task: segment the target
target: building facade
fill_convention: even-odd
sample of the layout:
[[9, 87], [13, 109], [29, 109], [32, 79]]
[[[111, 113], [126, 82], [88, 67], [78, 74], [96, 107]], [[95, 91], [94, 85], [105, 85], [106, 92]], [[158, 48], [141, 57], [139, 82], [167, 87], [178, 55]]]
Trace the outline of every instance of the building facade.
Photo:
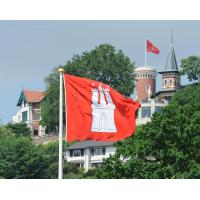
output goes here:
[[66, 153], [66, 159], [69, 163], [70, 162], [77, 164], [80, 167], [85, 169], [85, 171], [87, 171], [92, 168], [95, 168], [100, 167], [104, 159], [109, 157], [109, 156], [114, 154], [116, 149], [115, 150], [114, 143], [112, 142], [107, 142], [89, 141], [81, 141], [83, 142], [78, 142], [71, 145], [68, 149]]
[[173, 96], [175, 92], [181, 88], [181, 78], [176, 59], [173, 42], [173, 41], [172, 37], [171, 40], [169, 52], [164, 70], [158, 73], [162, 74], [162, 90], [157, 92], [156, 91], [156, 79], [157, 73], [156, 68], [147, 66], [145, 67], [137, 67], [135, 71], [136, 81], [136, 98], [141, 104], [141, 108], [137, 111], [136, 120], [136, 125], [144, 124], [150, 121], [152, 116], [154, 112], [161, 112], [162, 108], [166, 106], [169, 103]]
[[167, 105], [167, 101], [166, 103], [161, 102], [154, 98], [150, 99], [149, 99], [145, 101], [140, 101], [141, 105], [140, 110], [139, 108], [136, 114], [136, 125], [146, 124], [146, 123], [151, 121], [151, 119], [152, 115], [156, 112], [161, 112], [163, 107], [165, 107]]
[[136, 114], [136, 125], [146, 124], [146, 123], [151, 121], [151, 118], [154, 112], [161, 112], [162, 108], [167, 105], [167, 101], [163, 102], [156, 98], [155, 99], [156, 89], [156, 82], [157, 72], [155, 67], [147, 66], [145, 67], [137, 67], [135, 71], [136, 83], [135, 82], [136, 88], [136, 101], [140, 101], [141, 105]]
[[17, 103], [17, 105], [19, 108], [18, 112], [17, 113], [12, 119], [12, 123], [26, 123], [29, 128], [31, 129], [32, 135], [34, 137], [40, 136], [44, 136], [45, 134], [45, 127], [44, 127], [40, 124], [41, 116], [41, 104], [45, 97], [46, 97], [46, 93], [42, 91], [23, 90], [21, 93]]

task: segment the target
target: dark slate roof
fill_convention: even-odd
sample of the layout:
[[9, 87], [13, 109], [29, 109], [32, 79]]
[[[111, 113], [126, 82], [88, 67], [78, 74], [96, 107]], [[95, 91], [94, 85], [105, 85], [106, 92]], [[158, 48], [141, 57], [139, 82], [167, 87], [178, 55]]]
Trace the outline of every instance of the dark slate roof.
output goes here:
[[96, 141], [92, 141], [88, 140], [90, 141], [85, 141], [77, 142], [68, 147], [69, 151], [71, 149], [82, 149], [92, 147], [98, 147], [113, 146], [114, 144], [114, 142], [106, 142]]
[[165, 67], [165, 71], [178, 71], [178, 68], [176, 58], [174, 49], [173, 44], [174, 43], [171, 43], [170, 48], [169, 54], [168, 55], [167, 62]]
[[165, 70], [160, 72], [158, 73], [171, 72], [179, 72], [179, 71], [176, 59], [174, 48], [173, 43], [173, 39], [171, 39], [170, 50], [168, 55], [166, 64], [165, 69]]

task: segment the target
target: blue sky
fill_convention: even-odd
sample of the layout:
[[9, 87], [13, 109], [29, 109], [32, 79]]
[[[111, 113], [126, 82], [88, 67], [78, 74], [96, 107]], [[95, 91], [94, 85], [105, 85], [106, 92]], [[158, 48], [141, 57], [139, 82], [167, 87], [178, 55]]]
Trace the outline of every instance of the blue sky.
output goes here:
[[[105, 43], [109, 43], [120, 49], [138, 66], [144, 65], [144, 38], [147, 37], [160, 49], [160, 55], [148, 55], [148, 64], [157, 68], [158, 71], [163, 69], [165, 65], [169, 49], [170, 31], [174, 30], [174, 43], [177, 60], [179, 64], [181, 59], [191, 55], [200, 55], [200, 21], [0, 21], [0, 118], [2, 123], [6, 123], [12, 120], [12, 116], [16, 114], [17, 110], [16, 104], [22, 88], [28, 89], [41, 90], [45, 90], [44, 78], [51, 72], [53, 68], [61, 64], [64, 64], [67, 60], [71, 59], [74, 54], [80, 54], [84, 51], [89, 51], [99, 44]], [[158, 76], [157, 83], [157, 91], [161, 88], [160, 76]], [[182, 77], [182, 84], [188, 83], [186, 78]]]

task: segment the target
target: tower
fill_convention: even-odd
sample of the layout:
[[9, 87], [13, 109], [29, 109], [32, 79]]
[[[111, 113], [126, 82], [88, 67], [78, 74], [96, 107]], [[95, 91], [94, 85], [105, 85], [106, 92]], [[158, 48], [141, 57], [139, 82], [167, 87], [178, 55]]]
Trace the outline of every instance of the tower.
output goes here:
[[162, 92], [161, 99], [170, 100], [171, 100], [172, 97], [175, 91], [176, 92], [180, 87], [180, 74], [177, 63], [174, 49], [173, 38], [171, 34], [171, 40], [169, 52], [167, 59], [167, 60], [164, 71], [159, 72], [161, 75], [162, 73]]
[[150, 95], [154, 95], [156, 91], [156, 79], [157, 73], [155, 68], [153, 67], [138, 67], [135, 69], [136, 83], [136, 99], [142, 101], [144, 101], [150, 98]]

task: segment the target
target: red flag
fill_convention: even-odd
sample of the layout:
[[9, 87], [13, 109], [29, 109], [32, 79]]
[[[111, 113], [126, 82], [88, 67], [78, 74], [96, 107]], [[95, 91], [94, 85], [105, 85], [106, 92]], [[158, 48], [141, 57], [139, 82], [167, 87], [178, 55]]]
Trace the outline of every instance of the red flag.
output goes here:
[[140, 107], [140, 103], [134, 101], [130, 98], [125, 97], [106, 84], [101, 83], [93, 80], [78, 77], [66, 74], [64, 74], [64, 78], [66, 99], [66, 119], [67, 135], [66, 139], [68, 142], [75, 141], [87, 140], [108, 141], [117, 141], [130, 136], [134, 133], [136, 127], [135, 122], [135, 114], [136, 110]]
[[159, 50], [151, 41], [147, 40], [147, 52], [150, 53], [159, 54], [160, 51]]

